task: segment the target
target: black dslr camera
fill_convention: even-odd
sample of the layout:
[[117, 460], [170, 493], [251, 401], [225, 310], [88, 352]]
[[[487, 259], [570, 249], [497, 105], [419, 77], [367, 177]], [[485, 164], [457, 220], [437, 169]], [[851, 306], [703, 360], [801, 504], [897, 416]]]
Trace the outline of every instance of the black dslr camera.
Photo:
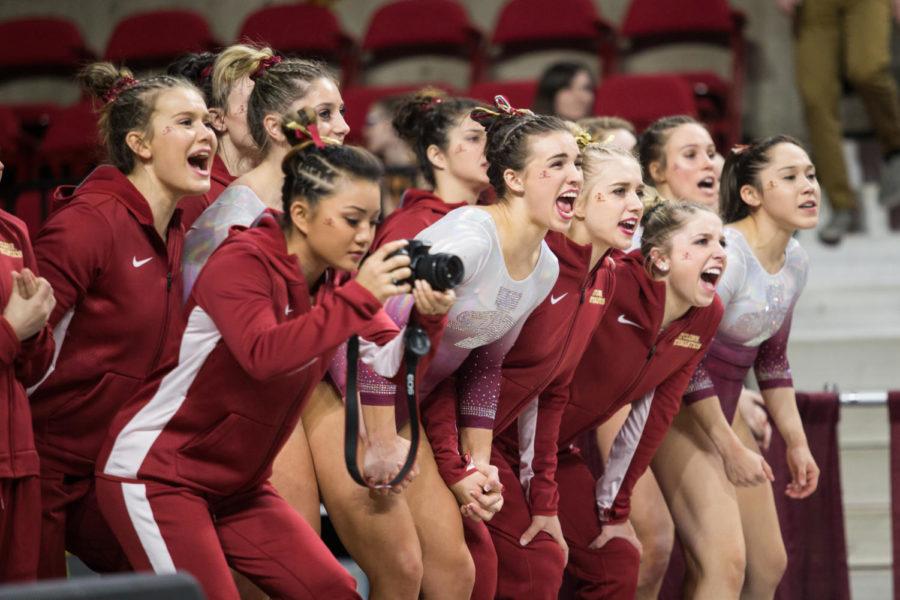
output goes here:
[[415, 239], [409, 239], [408, 245], [394, 252], [391, 256], [400, 255], [408, 255], [410, 259], [411, 276], [405, 280], [396, 282], [399, 285], [408, 284], [412, 286], [415, 280], [422, 279], [429, 283], [434, 290], [443, 291], [454, 288], [461, 282], [464, 276], [464, 267], [462, 261], [455, 255], [444, 253], [429, 253], [431, 245]]

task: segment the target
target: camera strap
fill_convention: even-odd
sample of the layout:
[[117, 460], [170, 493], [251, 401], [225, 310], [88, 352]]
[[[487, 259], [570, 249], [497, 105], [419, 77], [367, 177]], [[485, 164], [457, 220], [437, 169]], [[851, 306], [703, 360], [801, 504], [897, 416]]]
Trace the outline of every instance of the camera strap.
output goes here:
[[[419, 359], [430, 351], [430, 340], [422, 328], [410, 321], [407, 326], [404, 335], [404, 361], [406, 365], [406, 373], [404, 379], [404, 385], [411, 431], [410, 448], [406, 459], [399, 472], [386, 486], [396, 486], [407, 476], [415, 463], [419, 439], [419, 417], [416, 396], [416, 372]], [[344, 448], [345, 462], [351, 478], [361, 486], [368, 487], [358, 468], [357, 455], [359, 436], [360, 411], [358, 399], [358, 365], [359, 343], [358, 336], [354, 335], [348, 339], [347, 358], [347, 377], [345, 411], [345, 439]]]

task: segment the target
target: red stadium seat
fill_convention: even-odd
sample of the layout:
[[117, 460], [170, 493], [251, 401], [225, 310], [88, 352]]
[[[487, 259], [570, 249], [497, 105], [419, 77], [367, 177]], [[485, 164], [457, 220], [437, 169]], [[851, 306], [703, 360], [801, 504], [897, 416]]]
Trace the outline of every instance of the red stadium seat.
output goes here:
[[[372, 86], [355, 86], [341, 90], [346, 109], [345, 118], [350, 130], [346, 142], [361, 143], [365, 120], [371, 106], [379, 100], [387, 97], [405, 94], [419, 90], [427, 84], [420, 85]], [[454, 92], [450, 87], [443, 84], [433, 84], [450, 93]]]
[[3, 79], [26, 75], [47, 73], [71, 75], [81, 64], [95, 57], [93, 53], [88, 49], [76, 25], [68, 20], [51, 17], [41, 17], [9, 20], [0, 22], [0, 71]]
[[482, 35], [471, 23], [464, 7], [454, 0], [396, 0], [383, 5], [376, 10], [371, 19], [362, 44], [364, 54], [364, 68], [396, 59], [426, 54], [435, 54], [462, 58], [470, 62], [470, 82], [478, 80], [483, 69]]
[[477, 83], [470, 88], [468, 95], [473, 98], [492, 104], [496, 95], [504, 95], [515, 108], [530, 108], [533, 104], [537, 89], [537, 82], [532, 80], [525, 81], [490, 81]]
[[615, 75], [607, 78], [598, 86], [593, 114], [608, 116], [617, 116], [632, 122], [639, 132], [660, 117], [678, 114], [685, 114], [698, 117], [697, 105], [690, 84], [678, 75]]
[[240, 41], [267, 45], [285, 54], [321, 59], [341, 66], [344, 86], [351, 84], [356, 70], [357, 47], [355, 41], [341, 29], [340, 23], [332, 11], [325, 7], [311, 4], [289, 4], [264, 7], [248, 15], [241, 28], [238, 37]]
[[684, 43], [701, 43], [722, 47], [731, 50], [731, 74], [729, 82], [711, 71], [693, 71], [679, 72], [693, 87], [700, 112], [700, 118], [709, 124], [718, 145], [723, 151], [738, 141], [741, 135], [741, 109], [745, 68], [745, 41], [743, 35], [744, 15], [730, 8], [726, 0], [694, 0], [690, 2], [679, 2], [675, 0], [632, 0], [621, 28], [621, 35], [628, 40], [630, 54], [665, 45]]
[[191, 52], [200, 52], [216, 48], [219, 44], [213, 37], [206, 19], [198, 13], [186, 10], [161, 10], [131, 15], [121, 20], [114, 29], [106, 48], [105, 59], [118, 63], [123, 63], [134, 69], [162, 68], [179, 56]]
[[592, 0], [556, 0], [550, 5], [544, 0], [511, 0], [502, 7], [492, 38], [492, 43], [496, 49], [495, 62], [537, 50], [558, 49], [575, 49], [596, 53], [602, 65], [602, 73], [607, 74], [614, 72], [616, 60], [615, 36], [612, 26], [600, 17]]
[[77, 181], [98, 163], [101, 157], [101, 150], [97, 135], [97, 115], [90, 100], [83, 100], [76, 104], [62, 109], [49, 127], [39, 149], [39, 158], [42, 167], [47, 168], [52, 179], [70, 181]]
[[[71, 21], [54, 17], [36, 17], [9, 20], [0, 22], [0, 81], [5, 82], [36, 75], [46, 75], [64, 77], [68, 82], [81, 65], [94, 59], [95, 55], [87, 46], [77, 26]], [[10, 104], [26, 132], [39, 137], [59, 107], [53, 103], [30, 101]], [[25, 165], [20, 163], [18, 173], [25, 173]]]

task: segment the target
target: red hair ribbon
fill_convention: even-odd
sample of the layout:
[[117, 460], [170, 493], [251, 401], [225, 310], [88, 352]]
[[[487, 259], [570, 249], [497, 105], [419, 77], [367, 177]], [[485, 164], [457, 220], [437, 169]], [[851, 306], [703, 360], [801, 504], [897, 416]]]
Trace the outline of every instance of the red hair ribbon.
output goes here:
[[303, 142], [307, 137], [308, 139], [303, 145], [311, 143], [318, 149], [323, 149], [326, 145], [320, 135], [316, 124], [309, 124], [308, 126], [304, 127], [300, 125], [292, 126], [294, 132], [294, 136], [298, 142]]
[[127, 75], [122, 77], [102, 96], [102, 100], [107, 104], [114, 102], [124, 91], [138, 84], [138, 81], [132, 77]]
[[200, 76], [200, 81], [204, 80], [208, 78], [212, 75], [213, 71], [213, 66], [214, 65], [210, 64], [201, 71]]
[[325, 144], [319, 133], [317, 125], [318, 124], [312, 123], [307, 126], [307, 129], [314, 145], [319, 149], [325, 148]]
[[256, 69], [250, 76], [250, 80], [255, 80], [266, 72], [270, 68], [282, 62], [282, 56], [273, 55], [261, 60], [259, 65]]

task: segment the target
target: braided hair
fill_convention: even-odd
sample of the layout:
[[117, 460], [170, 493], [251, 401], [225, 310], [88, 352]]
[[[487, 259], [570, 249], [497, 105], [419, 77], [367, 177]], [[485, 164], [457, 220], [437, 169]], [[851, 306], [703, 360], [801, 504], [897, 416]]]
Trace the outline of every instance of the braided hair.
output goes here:
[[305, 200], [313, 210], [321, 200], [333, 194], [342, 180], [347, 178], [378, 183], [383, 173], [383, 168], [379, 160], [370, 152], [360, 147], [345, 145], [334, 139], [320, 137], [316, 125], [316, 114], [312, 108], [307, 107], [284, 119], [282, 123], [282, 130], [287, 139], [296, 143], [284, 158], [282, 168], [285, 177], [282, 192], [283, 208], [285, 215], [289, 214], [291, 205], [298, 200]]
[[218, 107], [224, 107], [233, 84], [247, 75], [255, 83], [247, 105], [247, 122], [251, 137], [262, 155], [266, 154], [271, 142], [264, 125], [264, 119], [267, 114], [285, 114], [293, 102], [306, 96], [315, 81], [322, 79], [336, 81], [334, 75], [326, 64], [318, 61], [295, 58], [283, 58], [269, 48], [238, 44], [225, 49], [216, 60], [212, 76], [213, 104]]

